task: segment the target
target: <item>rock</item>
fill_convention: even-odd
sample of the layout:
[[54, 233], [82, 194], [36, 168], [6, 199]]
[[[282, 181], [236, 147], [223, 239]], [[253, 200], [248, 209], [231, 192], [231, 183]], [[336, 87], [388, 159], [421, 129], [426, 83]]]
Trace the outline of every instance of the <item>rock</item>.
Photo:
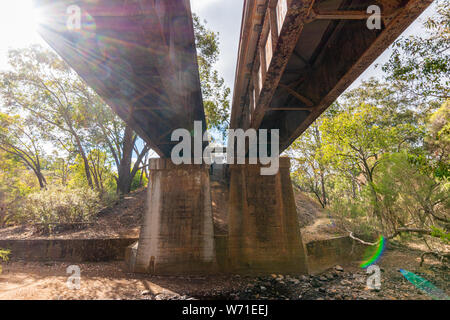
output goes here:
[[323, 286], [322, 285], [317, 279], [314, 279], [311, 281], [311, 285], [316, 288], [319, 287]]
[[329, 280], [328, 279], [328, 278], [324, 276], [320, 276], [319, 279], [319, 280], [324, 282]]
[[309, 279], [309, 277], [304, 275], [302, 275], [301, 278], [302, 281], [308, 281]]
[[271, 274], [271, 276], [274, 280], [275, 279], [278, 277], [276, 274]]
[[146, 296], [147, 295], [151, 295], [151, 292], [149, 290], [145, 290], [141, 292], [141, 295]]
[[346, 285], [350, 285], [353, 284], [349, 281], [344, 279], [344, 280], [341, 281], [341, 285], [348, 286]]
[[326, 293], [326, 289], [321, 287], [320, 289], [319, 287], [319, 292], [324, 293]]
[[344, 270], [340, 265], [336, 265], [335, 268], [336, 271], [343, 272]]
[[260, 290], [263, 292], [267, 290], [267, 288], [263, 286], [260, 286]]
[[290, 279], [290, 282], [294, 284], [295, 285], [301, 284], [299, 283], [301, 282], [297, 279]]
[[360, 276], [359, 275], [356, 279], [357, 282], [360, 283], [365, 283], [366, 281], [366, 279], [364, 277]]

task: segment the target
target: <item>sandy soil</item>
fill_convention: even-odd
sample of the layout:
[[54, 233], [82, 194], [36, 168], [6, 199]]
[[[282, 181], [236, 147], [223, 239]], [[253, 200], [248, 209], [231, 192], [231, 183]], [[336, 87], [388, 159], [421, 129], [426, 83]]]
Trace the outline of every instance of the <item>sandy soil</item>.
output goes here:
[[263, 277], [244, 277], [228, 275], [200, 277], [152, 276], [127, 273], [122, 262], [106, 263], [87, 263], [79, 264], [81, 271], [81, 288], [77, 290], [69, 290], [66, 283], [69, 276], [66, 272], [69, 263], [38, 263], [12, 262], [3, 264], [3, 272], [0, 276], [0, 300], [17, 299], [42, 299], [46, 300], [69, 299], [150, 299], [155, 300], [196, 298], [197, 299], [288, 299], [323, 300], [334, 299], [345, 300], [362, 299], [377, 300], [381, 299], [394, 300], [427, 300], [432, 299], [416, 288], [399, 273], [398, 269], [403, 268], [422, 276], [449, 294], [450, 275], [449, 270], [431, 259], [427, 259], [423, 268], [419, 267], [419, 251], [403, 248], [392, 248], [386, 251], [378, 265], [382, 268], [381, 279], [382, 286], [380, 291], [371, 291], [366, 288], [367, 273], [355, 263], [343, 266], [344, 271], [329, 270], [320, 275], [291, 277], [278, 275]]

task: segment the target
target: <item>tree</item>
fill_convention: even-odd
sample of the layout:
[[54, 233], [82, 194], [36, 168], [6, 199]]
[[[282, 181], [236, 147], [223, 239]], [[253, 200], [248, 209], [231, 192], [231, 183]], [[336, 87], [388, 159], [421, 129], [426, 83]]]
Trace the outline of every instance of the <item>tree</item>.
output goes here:
[[304, 192], [311, 193], [316, 197], [322, 207], [325, 208], [328, 203], [328, 198], [326, 188], [326, 180], [328, 173], [323, 156], [322, 147], [322, 136], [319, 127], [321, 123], [321, 119], [311, 125], [311, 126], [300, 138], [295, 141], [288, 151], [292, 159], [295, 159], [296, 163], [295, 168], [292, 174], [294, 183]]
[[40, 144], [41, 138], [35, 126], [30, 119], [23, 120], [18, 116], [12, 117], [4, 113], [0, 113], [0, 149], [15, 157], [20, 162], [33, 172], [38, 180], [40, 187], [45, 188], [47, 184], [46, 179], [43, 174], [42, 162], [44, 154], [42, 145]]
[[450, 3], [445, 0], [438, 0], [436, 4], [438, 14], [429, 18], [424, 24], [425, 29], [428, 33], [425, 35], [415, 35], [408, 38], [401, 38], [394, 43], [394, 50], [388, 62], [383, 66], [383, 70], [387, 73], [389, 81], [392, 81], [402, 88], [404, 96], [409, 95], [416, 99], [421, 99], [427, 101], [429, 98], [437, 100], [439, 104], [450, 97]]
[[[402, 232], [413, 232], [433, 237], [440, 237], [441, 233], [434, 232], [442, 229], [443, 234], [448, 234], [448, 227], [450, 224], [450, 217], [448, 213], [450, 209], [450, 198], [448, 192], [448, 183], [446, 179], [442, 180], [436, 178], [433, 170], [430, 170], [426, 161], [422, 162], [416, 161], [416, 156], [409, 154], [405, 151], [388, 155], [381, 165], [377, 173], [377, 191], [380, 195], [382, 210], [383, 210], [387, 229], [391, 231], [387, 234], [391, 237]], [[431, 241], [423, 238], [427, 246], [429, 246], [431, 251], [436, 251], [430, 247]]]
[[371, 191], [374, 208], [373, 213], [381, 219], [381, 212], [379, 211], [378, 200], [374, 178], [374, 174], [375, 170], [382, 160], [384, 154], [391, 152], [396, 150], [399, 144], [406, 139], [415, 128], [408, 124], [400, 124], [393, 126], [385, 125], [390, 122], [384, 118], [385, 114], [383, 110], [371, 105], [361, 104], [361, 105], [345, 107], [342, 112], [332, 118], [324, 118], [321, 128], [323, 135], [324, 146], [323, 150], [324, 158], [328, 160], [334, 166], [338, 168], [346, 167], [350, 166], [359, 169]]
[[427, 135], [425, 141], [426, 145], [425, 146], [431, 157], [435, 162], [435, 170], [436, 176], [444, 178], [450, 178], [450, 104], [450, 100], [447, 100], [440, 109], [435, 112], [430, 118], [427, 125]]
[[[132, 181], [144, 162], [144, 161], [150, 150], [150, 146], [144, 142], [140, 151], [138, 145], [139, 138], [132, 128], [119, 118], [110, 108], [100, 101], [96, 103], [91, 103], [86, 106], [89, 110], [92, 122], [90, 136], [93, 144], [102, 146], [103, 149], [108, 151], [114, 162], [117, 172], [116, 181], [117, 189], [117, 193], [122, 195], [127, 194], [131, 191]], [[90, 100], [96, 99], [99, 100], [99, 96], [90, 98]], [[133, 164], [133, 155], [137, 156], [136, 160]]]
[[137, 161], [132, 165], [132, 158], [137, 149], [136, 144], [138, 138], [131, 128], [118, 118], [96, 93], [91, 90], [74, 72], [70, 67], [55, 54], [38, 46], [33, 46], [27, 49], [11, 50], [9, 54], [12, 71], [0, 73], [0, 93], [3, 97], [10, 113], [22, 110], [35, 118], [37, 131], [43, 132], [41, 136], [45, 136], [70, 154], [78, 154], [83, 162], [84, 174], [89, 187], [98, 189], [101, 185], [100, 177], [96, 173], [88, 157], [91, 150], [99, 146], [108, 151], [113, 158], [117, 169], [117, 192], [123, 194], [129, 193], [133, 177], [138, 171], [141, 166], [141, 162], [150, 148], [147, 144], [137, 153]]
[[40, 129], [45, 131], [54, 139], [66, 145], [68, 140], [74, 145], [77, 151], [84, 161], [86, 178], [89, 186], [94, 187], [87, 157], [86, 146], [83, 142], [83, 135], [85, 134], [84, 125], [87, 120], [87, 114], [82, 112], [82, 108], [86, 103], [82, 96], [83, 92], [90, 91], [84, 83], [65, 62], [60, 59], [56, 54], [37, 45], [28, 48], [9, 51], [9, 62], [13, 71], [0, 72], [0, 93], [3, 97], [6, 105], [11, 113], [15, 110], [23, 110], [41, 121]]
[[202, 24], [200, 18], [194, 14], [193, 18], [198, 60], [200, 78], [205, 112], [209, 129], [216, 129], [223, 133], [229, 127], [230, 107], [229, 97], [231, 92], [229, 88], [225, 86], [224, 79], [219, 76], [218, 72], [214, 68], [215, 63], [217, 62], [220, 54], [219, 47], [219, 35], [205, 27], [206, 21]]

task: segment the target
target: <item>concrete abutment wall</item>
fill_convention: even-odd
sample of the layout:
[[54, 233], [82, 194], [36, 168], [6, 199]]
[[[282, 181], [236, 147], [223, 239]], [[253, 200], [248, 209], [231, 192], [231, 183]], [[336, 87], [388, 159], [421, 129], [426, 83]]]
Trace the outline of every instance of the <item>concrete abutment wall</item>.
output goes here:
[[306, 251], [301, 238], [293, 191], [290, 176], [290, 159], [280, 157], [280, 169], [276, 175], [261, 175], [261, 165], [231, 165], [228, 206], [228, 235], [219, 237], [214, 234], [210, 184], [209, 165], [175, 165], [168, 159], [152, 159], [150, 170], [151, 174], [148, 195], [148, 203], [141, 231], [139, 243], [131, 246], [127, 249], [127, 263], [132, 271], [155, 274], [205, 274], [218, 272], [248, 274], [286, 273], [293, 274], [308, 273]]
[[151, 159], [150, 164], [150, 181], [148, 191], [147, 205], [136, 253], [136, 261], [128, 264], [135, 267], [133, 271], [138, 272], [156, 274], [182, 274], [211, 273], [216, 272], [217, 265], [215, 256], [213, 223], [209, 175], [209, 165], [174, 165], [170, 159]]
[[300, 232], [293, 190], [290, 178], [290, 158], [280, 158], [280, 167], [277, 175], [261, 175], [261, 165], [230, 165], [229, 223], [228, 248], [229, 271], [244, 274], [265, 274], [269, 273], [294, 274], [302, 274], [308, 272], [306, 255]]

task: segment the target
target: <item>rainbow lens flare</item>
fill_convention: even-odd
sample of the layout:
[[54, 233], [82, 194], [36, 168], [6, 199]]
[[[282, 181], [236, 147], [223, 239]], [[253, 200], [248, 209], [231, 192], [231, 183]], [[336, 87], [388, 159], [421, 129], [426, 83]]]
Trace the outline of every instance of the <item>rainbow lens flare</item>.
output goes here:
[[377, 262], [380, 258], [385, 248], [385, 238], [381, 235], [378, 242], [375, 246], [372, 246], [368, 249], [366, 251], [364, 255], [364, 259], [362, 263], [361, 262], [360, 267], [364, 269]]
[[449, 298], [444, 291], [438, 288], [431, 283], [425, 279], [413, 273], [403, 269], [398, 270], [401, 272], [404, 277], [416, 287], [428, 295], [435, 300], [449, 300]]

